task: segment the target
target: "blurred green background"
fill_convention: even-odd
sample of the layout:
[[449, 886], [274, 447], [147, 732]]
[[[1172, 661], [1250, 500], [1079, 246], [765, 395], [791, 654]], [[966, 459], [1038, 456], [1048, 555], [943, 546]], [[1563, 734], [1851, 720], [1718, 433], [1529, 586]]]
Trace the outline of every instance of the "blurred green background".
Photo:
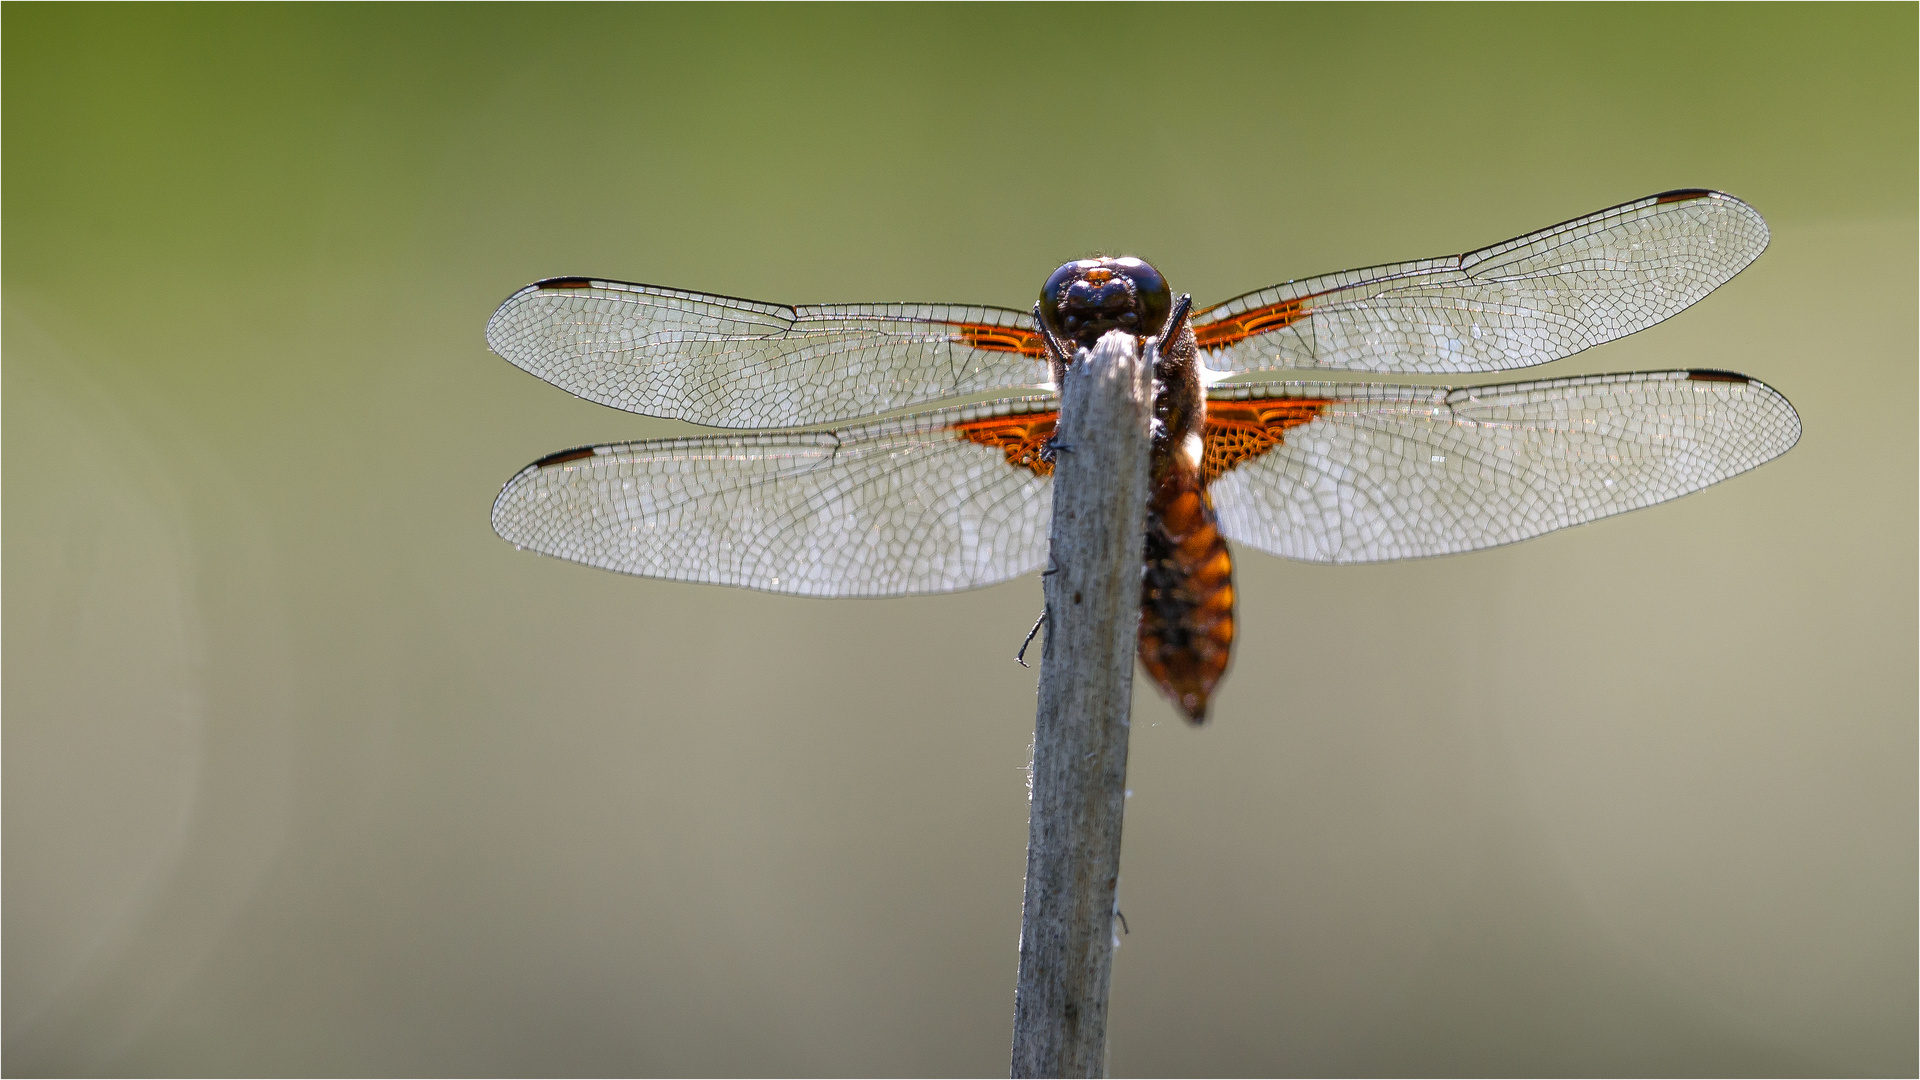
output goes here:
[[1916, 7], [1159, 7], [144, 7], [6, 5], [4, 19], [4, 1069], [9, 1073], [1003, 1074], [1008, 1059], [1035, 675], [1009, 659], [1040, 604], [1037, 579], [945, 598], [831, 603], [625, 578], [513, 551], [486, 522], [498, 485], [552, 449], [691, 430], [573, 400], [488, 354], [482, 325], [510, 290], [544, 275], [590, 274], [791, 302], [922, 298], [1025, 306], [1055, 264], [1099, 250], [1146, 256], [1202, 305], [1289, 277], [1466, 249], [1661, 189], [1710, 185], [1749, 199], [1773, 224], [1772, 249], [1734, 283], [1668, 324], [1523, 376], [1692, 366], [1743, 370], [1785, 391], [1804, 416], [1803, 442], [1777, 463], [1675, 504], [1496, 551], [1403, 565], [1329, 569], [1242, 553], [1239, 656], [1207, 730], [1191, 731], [1144, 685], [1137, 700], [1110, 1040], [1115, 1074], [1906, 1074], [1916, 1063]]

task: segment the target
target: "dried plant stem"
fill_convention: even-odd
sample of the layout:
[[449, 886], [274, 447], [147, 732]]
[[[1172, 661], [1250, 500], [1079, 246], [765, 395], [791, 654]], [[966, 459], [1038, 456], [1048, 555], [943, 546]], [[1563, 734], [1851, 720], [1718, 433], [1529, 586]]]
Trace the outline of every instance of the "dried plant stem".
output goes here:
[[1132, 674], [1139, 612], [1152, 409], [1152, 349], [1140, 356], [1138, 340], [1117, 330], [1077, 356], [1064, 381], [1054, 473], [1050, 571], [1044, 580], [1047, 620], [1035, 734], [1029, 844], [1011, 1072], [1014, 1076], [1104, 1076], [1107, 1008], [1113, 945], [1114, 910], [1124, 812]]

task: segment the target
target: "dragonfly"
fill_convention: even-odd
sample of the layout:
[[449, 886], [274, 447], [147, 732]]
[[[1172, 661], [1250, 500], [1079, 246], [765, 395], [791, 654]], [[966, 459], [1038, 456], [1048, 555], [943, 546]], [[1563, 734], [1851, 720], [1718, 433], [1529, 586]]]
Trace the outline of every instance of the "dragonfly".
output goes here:
[[[1794, 446], [1801, 424], [1787, 398], [1755, 378], [1722, 370], [1682, 369], [1450, 387], [1299, 378], [1297, 373], [1362, 372], [1425, 376], [1508, 371], [1543, 364], [1653, 326], [1702, 299], [1758, 258], [1770, 239], [1763, 217], [1741, 199], [1691, 188], [1644, 197], [1465, 254], [1404, 262], [1285, 282], [1197, 310], [1149, 264], [1136, 258], [1082, 258], [1053, 271], [1033, 310], [937, 303], [783, 305], [615, 280], [570, 276], [539, 281], [508, 296], [486, 326], [489, 347], [512, 364], [579, 397], [621, 410], [738, 431], [570, 448], [538, 459], [508, 480], [491, 509], [494, 530], [517, 547], [624, 574], [818, 597], [901, 597], [977, 588], [1032, 574], [1046, 567], [1059, 387], [1066, 367], [1107, 332], [1120, 329], [1155, 347], [1153, 434], [1137, 653], [1143, 669], [1189, 722], [1202, 724], [1232, 656], [1236, 604], [1231, 543], [1302, 561], [1349, 564], [1438, 556], [1499, 546], [1673, 499], [1752, 469]], [[1294, 371], [1292, 381], [1243, 376]]]

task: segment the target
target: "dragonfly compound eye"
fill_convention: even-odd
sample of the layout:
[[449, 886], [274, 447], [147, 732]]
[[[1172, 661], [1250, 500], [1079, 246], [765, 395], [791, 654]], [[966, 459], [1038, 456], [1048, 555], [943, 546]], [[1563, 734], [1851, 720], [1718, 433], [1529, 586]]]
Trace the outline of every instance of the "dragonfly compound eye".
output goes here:
[[1089, 349], [1107, 332], [1118, 328], [1136, 334], [1144, 328], [1158, 328], [1171, 309], [1170, 291], [1161, 275], [1146, 262], [1133, 258], [1105, 258], [1074, 261], [1057, 268], [1043, 288], [1040, 302], [1042, 318], [1057, 336]]

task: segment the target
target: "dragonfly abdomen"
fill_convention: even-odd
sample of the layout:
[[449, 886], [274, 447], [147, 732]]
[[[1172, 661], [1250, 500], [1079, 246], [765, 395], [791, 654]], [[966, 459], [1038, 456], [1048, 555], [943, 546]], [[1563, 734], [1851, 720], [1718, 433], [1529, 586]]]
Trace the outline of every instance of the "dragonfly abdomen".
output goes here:
[[1149, 498], [1137, 653], [1145, 669], [1192, 723], [1203, 724], [1211, 693], [1227, 670], [1235, 628], [1231, 553], [1219, 530], [1211, 500], [1202, 486], [1197, 469], [1174, 467], [1162, 471]]

